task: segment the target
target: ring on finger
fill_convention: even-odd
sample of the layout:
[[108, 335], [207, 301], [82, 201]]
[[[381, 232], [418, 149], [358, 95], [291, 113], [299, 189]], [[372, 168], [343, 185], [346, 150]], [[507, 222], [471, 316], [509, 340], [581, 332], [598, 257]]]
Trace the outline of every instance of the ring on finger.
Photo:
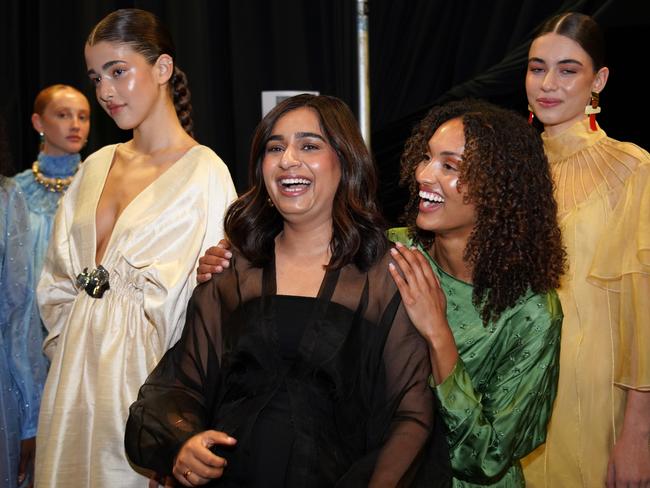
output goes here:
[[192, 471], [189, 469], [187, 469], [183, 474], [184, 478], [188, 479], [187, 478], [192, 474]]

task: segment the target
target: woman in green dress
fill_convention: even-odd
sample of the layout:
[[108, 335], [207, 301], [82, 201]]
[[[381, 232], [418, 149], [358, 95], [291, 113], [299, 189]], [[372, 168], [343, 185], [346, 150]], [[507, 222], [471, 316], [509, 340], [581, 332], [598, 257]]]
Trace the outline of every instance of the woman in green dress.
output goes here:
[[442, 407], [441, 412], [447, 428], [455, 486], [525, 486], [519, 459], [543, 443], [557, 384], [562, 311], [556, 292], [565, 259], [558, 228], [552, 181], [540, 137], [518, 115], [483, 102], [461, 101], [434, 108], [414, 130], [402, 157], [402, 180], [410, 186], [410, 200], [404, 214], [409, 227], [388, 232], [396, 244], [390, 269], [411, 320], [428, 343], [433, 374], [429, 382]]

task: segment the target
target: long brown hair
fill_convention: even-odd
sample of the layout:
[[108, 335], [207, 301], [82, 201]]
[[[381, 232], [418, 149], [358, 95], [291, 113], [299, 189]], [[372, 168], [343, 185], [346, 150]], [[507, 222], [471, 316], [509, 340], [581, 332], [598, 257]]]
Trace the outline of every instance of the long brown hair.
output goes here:
[[385, 225], [377, 204], [377, 178], [373, 161], [364, 143], [355, 119], [347, 105], [335, 97], [304, 94], [284, 100], [268, 113], [257, 126], [252, 141], [249, 165], [249, 180], [251, 188], [235, 202], [226, 213], [224, 226], [229, 240], [256, 266], [262, 266], [272, 258], [273, 240], [283, 227], [283, 217], [268, 202], [269, 197], [263, 180], [262, 161], [267, 143], [277, 121], [288, 112], [304, 107], [312, 109], [317, 115], [325, 138], [337, 154], [341, 168], [341, 178], [333, 203], [333, 233], [330, 247], [332, 255], [329, 267], [336, 269], [353, 262], [360, 270], [367, 270], [386, 250]]

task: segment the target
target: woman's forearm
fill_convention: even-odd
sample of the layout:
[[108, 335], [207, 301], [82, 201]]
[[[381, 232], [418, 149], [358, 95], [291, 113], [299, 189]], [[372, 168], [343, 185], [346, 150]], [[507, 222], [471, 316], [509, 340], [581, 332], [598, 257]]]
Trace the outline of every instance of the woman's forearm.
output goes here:
[[445, 323], [446, 327], [436, 327], [426, 338], [429, 350], [432, 371], [432, 375], [436, 384], [440, 384], [446, 378], [451, 374], [458, 360], [459, 355], [451, 329]]

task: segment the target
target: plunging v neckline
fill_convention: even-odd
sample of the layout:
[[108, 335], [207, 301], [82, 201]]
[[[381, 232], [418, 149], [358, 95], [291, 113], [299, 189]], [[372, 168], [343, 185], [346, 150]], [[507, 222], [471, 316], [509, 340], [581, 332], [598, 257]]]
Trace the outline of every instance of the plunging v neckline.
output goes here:
[[[186, 151], [173, 163], [144, 187], [138, 194], [133, 197], [117, 216], [114, 222], [108, 238], [107, 244], [102, 255], [102, 261], [106, 263], [106, 258], [109, 253], [110, 247], [114, 236], [120, 225], [123, 220], [123, 216], [134, 206], [134, 202], [138, 201], [142, 195], [147, 193], [160, 181], [166, 179], [168, 174], [173, 173], [173, 168], [179, 166], [179, 163], [192, 151], [201, 145], [196, 143]], [[113, 149], [109, 164], [104, 169], [104, 173], [102, 179], [101, 190], [94, 202], [93, 221], [93, 234], [92, 261], [95, 267], [99, 266], [102, 263], [97, 263], [97, 215], [98, 205], [104, 190], [109, 173], [114, 163], [118, 148], [122, 144], [116, 144]]]

